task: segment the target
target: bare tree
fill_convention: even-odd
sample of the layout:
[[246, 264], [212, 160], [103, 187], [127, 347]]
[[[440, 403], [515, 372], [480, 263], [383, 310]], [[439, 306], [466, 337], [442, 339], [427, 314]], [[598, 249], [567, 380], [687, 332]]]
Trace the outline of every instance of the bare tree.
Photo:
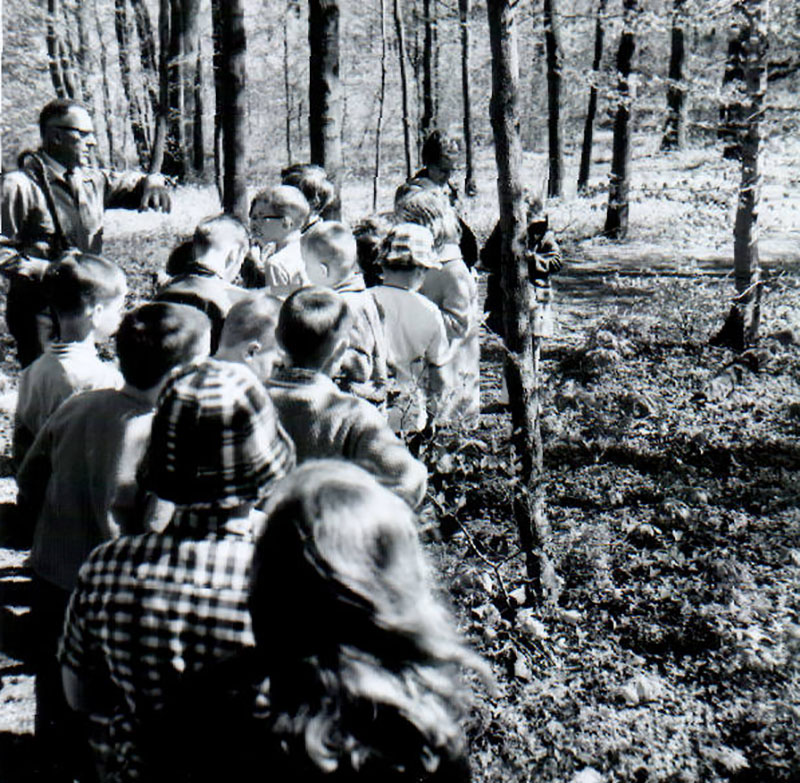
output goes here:
[[142, 113], [145, 118], [145, 128], [147, 132], [151, 149], [155, 146], [155, 135], [153, 131], [158, 114], [159, 106], [157, 49], [152, 25], [147, 5], [145, 0], [131, 0], [131, 6], [133, 11], [135, 26], [139, 42], [140, 71], [147, 100], [143, 102]]
[[380, 0], [380, 14], [381, 48], [380, 68], [381, 72], [377, 122], [376, 126], [375, 149], [375, 163], [373, 181], [373, 192], [372, 207], [373, 211], [377, 211], [378, 191], [381, 167], [381, 148], [386, 90], [387, 64], [387, 41], [386, 18], [386, 0]]
[[662, 150], [680, 149], [684, 147], [686, 126], [685, 117], [685, 85], [683, 79], [683, 67], [685, 56], [684, 15], [683, 11], [686, 0], [673, 0], [671, 35], [671, 47], [669, 69], [669, 84], [667, 92], [667, 115], [661, 145]]
[[741, 177], [734, 231], [734, 269], [737, 294], [723, 328], [712, 340], [713, 345], [726, 345], [740, 351], [756, 340], [760, 321], [761, 287], [758, 242], [758, 215], [761, 179], [759, 174], [760, 124], [763, 116], [767, 84], [767, 23], [769, 0], [737, 0], [733, 7], [740, 33], [738, 38], [742, 43], [741, 64], [747, 95], [747, 106], [737, 130], [741, 162]]
[[287, 158], [287, 164], [293, 163], [291, 126], [292, 112], [292, 99], [290, 85], [289, 35], [288, 25], [289, 23], [289, 10], [283, 15], [283, 80], [285, 103], [285, 138]]
[[470, 41], [469, 28], [470, 0], [459, 0], [459, 12], [461, 39], [462, 98], [463, 110], [463, 126], [466, 164], [464, 189], [467, 196], [474, 196], [477, 192], [474, 176], [472, 121], [470, 90]]
[[218, 49], [217, 70], [215, 74], [216, 98], [216, 113], [219, 117], [221, 131], [223, 160], [222, 201], [224, 211], [246, 220], [248, 212], [247, 185], [247, 110], [245, 89], [246, 81], [246, 36], [244, 22], [244, 0], [212, 0], [212, 12], [218, 37]]
[[393, 14], [397, 38], [402, 98], [402, 110], [406, 175], [409, 179], [412, 173], [411, 150], [411, 126], [409, 110], [409, 96], [404, 25], [403, 20], [401, 0], [393, 0]]
[[514, 501], [514, 513], [525, 558], [528, 581], [527, 592], [530, 602], [547, 592], [548, 577], [552, 576], [552, 567], [546, 552], [548, 534], [544, 508], [542, 477], [542, 447], [539, 414], [539, 385], [530, 312], [530, 295], [525, 254], [526, 215], [523, 203], [522, 168], [522, 148], [519, 130], [519, 81], [515, 9], [518, 5], [512, 0], [487, 0], [492, 58], [492, 92], [490, 110], [495, 146], [502, 246], [500, 264], [504, 303], [504, 318], [506, 349], [505, 371], [511, 403], [512, 445], [521, 464], [521, 475]]
[[342, 97], [339, 76], [339, 6], [337, 0], [309, 0], [309, 22], [308, 35], [310, 56], [309, 65], [309, 131], [311, 162], [322, 166], [331, 182], [335, 185], [338, 193], [341, 185], [342, 149], [341, 143], [342, 121]]
[[98, 11], [97, 0], [93, 0], [92, 12], [95, 20], [98, 43], [102, 91], [104, 124], [108, 149], [108, 165], [114, 168], [116, 159], [110, 93], [110, 88], [108, 74], [108, 59], [103, 30]]
[[76, 93], [74, 75], [71, 71], [71, 67], [65, 55], [64, 44], [60, 32], [62, 23], [60, 14], [61, 6], [59, 0], [47, 0], [46, 39], [49, 70], [56, 95], [60, 98], [76, 98]]
[[563, 152], [561, 128], [561, 79], [562, 57], [557, 0], [544, 0], [544, 19], [547, 65], [548, 105], [548, 197], [560, 197], [562, 192], [563, 170]]
[[615, 117], [608, 202], [604, 232], [608, 236], [615, 239], [625, 238], [628, 229], [629, 195], [630, 132], [629, 123], [631, 110], [629, 78], [635, 47], [634, 26], [639, 9], [637, 0], [623, 0], [624, 15], [622, 32], [617, 57], [617, 108]]
[[598, 91], [597, 84], [603, 53], [604, 25], [604, 17], [607, 0], [599, 0], [595, 25], [594, 55], [593, 57], [591, 82], [588, 106], [584, 126], [578, 181], [578, 193], [586, 192], [590, 173], [593, 138], [594, 121], [596, 116]]
[[432, 6], [433, 0], [423, 0], [423, 15], [424, 37], [422, 63], [422, 95], [423, 111], [420, 119], [419, 138], [424, 140], [434, 128], [436, 124], [434, 86], [434, 66], [435, 56], [434, 52], [435, 36], [437, 22], [433, 15]]

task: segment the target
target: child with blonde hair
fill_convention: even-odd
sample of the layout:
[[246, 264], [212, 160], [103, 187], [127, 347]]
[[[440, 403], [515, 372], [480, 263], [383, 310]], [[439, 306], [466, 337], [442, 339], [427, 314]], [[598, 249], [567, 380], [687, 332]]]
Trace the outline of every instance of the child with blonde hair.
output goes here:
[[386, 345], [383, 323], [375, 300], [367, 289], [357, 261], [356, 241], [351, 231], [342, 222], [322, 221], [310, 227], [301, 237], [301, 249], [311, 284], [332, 288], [345, 300], [352, 318], [352, 327], [349, 338], [349, 347], [341, 363], [340, 376], [336, 379], [343, 388], [378, 405], [385, 403], [387, 378]]
[[[252, 237], [260, 243], [259, 256], [256, 260], [257, 270], [255, 287], [266, 287], [269, 293], [283, 300], [295, 290], [309, 283], [300, 249], [300, 237], [309, 215], [309, 204], [302, 192], [296, 188], [285, 184], [260, 190], [253, 198], [250, 208], [250, 221]], [[271, 254], [268, 246], [274, 247]]]

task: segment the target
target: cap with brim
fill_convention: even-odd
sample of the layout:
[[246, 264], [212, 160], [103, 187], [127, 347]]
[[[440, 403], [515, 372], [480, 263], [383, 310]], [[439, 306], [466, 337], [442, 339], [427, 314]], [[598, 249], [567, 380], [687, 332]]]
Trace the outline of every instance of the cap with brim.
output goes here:
[[433, 248], [433, 236], [430, 230], [426, 227], [411, 223], [403, 223], [395, 226], [389, 233], [385, 240], [380, 260], [383, 265], [389, 268], [438, 268], [440, 265]]

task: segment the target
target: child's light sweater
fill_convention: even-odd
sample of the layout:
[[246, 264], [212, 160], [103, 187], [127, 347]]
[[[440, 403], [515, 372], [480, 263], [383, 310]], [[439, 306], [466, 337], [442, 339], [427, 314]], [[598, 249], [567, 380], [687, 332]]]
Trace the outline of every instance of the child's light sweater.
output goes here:
[[310, 284], [301, 252], [299, 231], [296, 238], [291, 239], [288, 243], [264, 260], [265, 285], [269, 293], [283, 300], [296, 290]]

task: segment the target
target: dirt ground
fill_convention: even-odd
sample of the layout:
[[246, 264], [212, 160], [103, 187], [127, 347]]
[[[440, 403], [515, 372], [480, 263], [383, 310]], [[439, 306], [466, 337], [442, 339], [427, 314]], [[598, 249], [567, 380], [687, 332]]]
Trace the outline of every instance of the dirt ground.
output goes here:
[[[445, 430], [418, 446], [432, 473], [425, 544], [465, 634], [492, 664], [499, 687], [495, 696], [476, 684], [475, 706], [468, 726], [476, 781], [534, 781], [538, 783], [755, 782], [800, 781], [800, 244], [790, 216], [764, 210], [764, 305], [760, 344], [742, 356], [708, 346], [708, 337], [722, 324], [733, 290], [730, 268], [730, 200], [718, 202], [736, 172], [700, 155], [656, 161], [640, 174], [631, 240], [621, 245], [594, 238], [604, 194], [552, 204], [551, 221], [560, 231], [568, 260], [556, 283], [557, 331], [542, 351], [546, 504], [552, 532], [550, 552], [561, 590], [557, 605], [518, 609], [514, 625], [502, 616], [506, 603], [520, 601], [524, 570], [511, 515], [516, 469], [507, 445], [510, 422], [498, 399], [503, 347], [490, 333], [482, 334], [482, 393], [485, 412], [476, 431]], [[0, 547], [0, 781], [15, 783], [32, 779], [32, 685], [25, 646], [26, 586], [23, 551]], [[109, 254], [118, 253], [129, 271], [137, 297], [148, 291], [150, 269], [167, 254], [158, 249], [175, 226], [153, 229], [146, 216], [112, 217], [109, 227]], [[18, 373], [7, 357], [0, 380], [0, 499], [6, 512], [15, 492], [9, 457], [10, 412]], [[766, 184], [766, 196], [796, 214], [800, 190], [785, 150], [776, 150], [777, 172]], [[677, 165], [693, 179], [688, 191], [705, 197], [658, 191], [659, 175], [673, 183]], [[491, 224], [488, 187], [471, 215], [483, 237]], [[178, 219], [186, 223], [210, 210], [205, 200]], [[718, 183], [710, 201], [708, 183]]]

